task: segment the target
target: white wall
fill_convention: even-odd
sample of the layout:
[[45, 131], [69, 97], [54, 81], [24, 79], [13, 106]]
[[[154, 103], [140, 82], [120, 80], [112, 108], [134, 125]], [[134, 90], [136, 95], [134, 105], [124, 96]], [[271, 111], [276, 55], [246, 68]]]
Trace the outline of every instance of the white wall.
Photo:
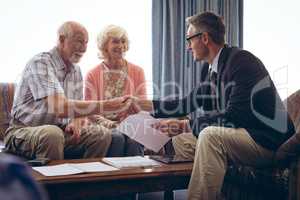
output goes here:
[[0, 48], [0, 82], [17, 81], [27, 61], [34, 55], [42, 51], [49, 51], [56, 43], [56, 33], [57, 29], [64, 21], [73, 20], [80, 22], [89, 30], [89, 42], [87, 51], [80, 63], [83, 73], [84, 74], [99, 62], [97, 56], [96, 37], [99, 31], [105, 26], [109, 24], [114, 24], [122, 26], [128, 31], [130, 42], [130, 49], [126, 57], [129, 61], [139, 65], [144, 68], [147, 80], [152, 83], [151, 36], [151, 0], [50, 0], [0, 0], [0, 23], [1, 27]]
[[299, 39], [300, 35], [300, 0], [244, 0], [244, 48], [250, 51], [260, 58], [267, 68], [282, 98], [286, 98], [290, 94], [300, 89], [300, 43]]

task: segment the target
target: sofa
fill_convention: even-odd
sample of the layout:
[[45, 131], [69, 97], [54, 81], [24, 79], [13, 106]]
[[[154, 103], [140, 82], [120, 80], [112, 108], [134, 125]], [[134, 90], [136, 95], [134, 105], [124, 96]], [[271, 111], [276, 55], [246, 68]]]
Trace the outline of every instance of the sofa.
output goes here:
[[15, 84], [13, 83], [0, 83], [0, 144], [3, 140], [4, 134], [6, 129], [8, 128], [10, 119], [10, 111], [12, 107], [12, 104], [14, 96]]
[[[259, 169], [243, 166], [229, 166], [225, 177], [222, 192], [222, 199], [227, 200], [261, 200], [265, 199], [280, 200], [300, 200], [300, 175], [299, 171], [300, 163], [298, 157], [300, 150], [300, 90], [288, 97], [285, 101], [288, 111], [296, 127], [296, 134], [280, 147], [274, 158], [274, 165], [269, 167]], [[13, 83], [0, 83], [0, 141], [3, 140], [4, 133], [9, 124], [10, 116], [10, 112], [12, 105], [15, 86]]]

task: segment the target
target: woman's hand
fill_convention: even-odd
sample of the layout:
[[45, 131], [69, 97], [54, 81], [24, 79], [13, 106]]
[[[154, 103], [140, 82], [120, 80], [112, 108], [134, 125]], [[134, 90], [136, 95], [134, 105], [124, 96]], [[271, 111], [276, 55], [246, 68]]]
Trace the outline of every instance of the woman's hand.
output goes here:
[[118, 121], [114, 121], [106, 118], [104, 116], [98, 115], [94, 115], [94, 120], [93, 122], [97, 124], [101, 125], [109, 129], [116, 128], [118, 124]]

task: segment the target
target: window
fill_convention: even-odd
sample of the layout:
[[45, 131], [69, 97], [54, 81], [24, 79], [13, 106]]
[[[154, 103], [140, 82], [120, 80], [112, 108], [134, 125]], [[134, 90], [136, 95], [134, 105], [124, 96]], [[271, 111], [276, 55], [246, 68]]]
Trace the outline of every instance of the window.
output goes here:
[[294, 0], [280, 1], [282, 0], [244, 0], [244, 49], [248, 50], [256, 55], [264, 63], [270, 74], [280, 94], [283, 99], [300, 88], [300, 62], [299, 58], [300, 52], [299, 40], [300, 30], [299, 22], [300, 18], [300, 14], [299, 10], [300, 6], [300, 1]]
[[[104, 26], [111, 24], [119, 25], [125, 28], [128, 32], [130, 43], [130, 48], [126, 56], [129, 61], [143, 67], [146, 76], [147, 82], [152, 83], [152, 77], [151, 22], [151, 0], [132, 0], [128, 1], [124, 0], [91, 0], [87, 1], [79, 0], [58, 0], [44, 1], [28, 0], [24, 1], [16, 0], [8, 0], [10, 1], [1, 0], [1, 4], [0, 11], [1, 15], [0, 22], [1, 26], [0, 51], [1, 55], [0, 66], [0, 82], [17, 82], [26, 63], [31, 57], [40, 52], [50, 50], [56, 43], [57, 38], [56, 35], [57, 28], [65, 21], [72, 20], [80, 22], [86, 27], [89, 32], [89, 42], [87, 51], [79, 64], [84, 75], [90, 69], [100, 62], [97, 56], [96, 36]], [[153, 88], [149, 87], [148, 93]]]

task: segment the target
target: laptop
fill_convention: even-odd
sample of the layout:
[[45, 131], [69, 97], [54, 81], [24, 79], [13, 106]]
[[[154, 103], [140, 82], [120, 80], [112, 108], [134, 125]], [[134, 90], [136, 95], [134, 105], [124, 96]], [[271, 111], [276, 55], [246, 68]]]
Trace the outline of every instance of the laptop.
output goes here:
[[163, 155], [165, 156], [157, 155], [153, 155], [149, 156], [149, 158], [163, 163], [169, 164], [176, 163], [193, 162], [193, 159], [183, 158], [182, 156], [174, 155]]

